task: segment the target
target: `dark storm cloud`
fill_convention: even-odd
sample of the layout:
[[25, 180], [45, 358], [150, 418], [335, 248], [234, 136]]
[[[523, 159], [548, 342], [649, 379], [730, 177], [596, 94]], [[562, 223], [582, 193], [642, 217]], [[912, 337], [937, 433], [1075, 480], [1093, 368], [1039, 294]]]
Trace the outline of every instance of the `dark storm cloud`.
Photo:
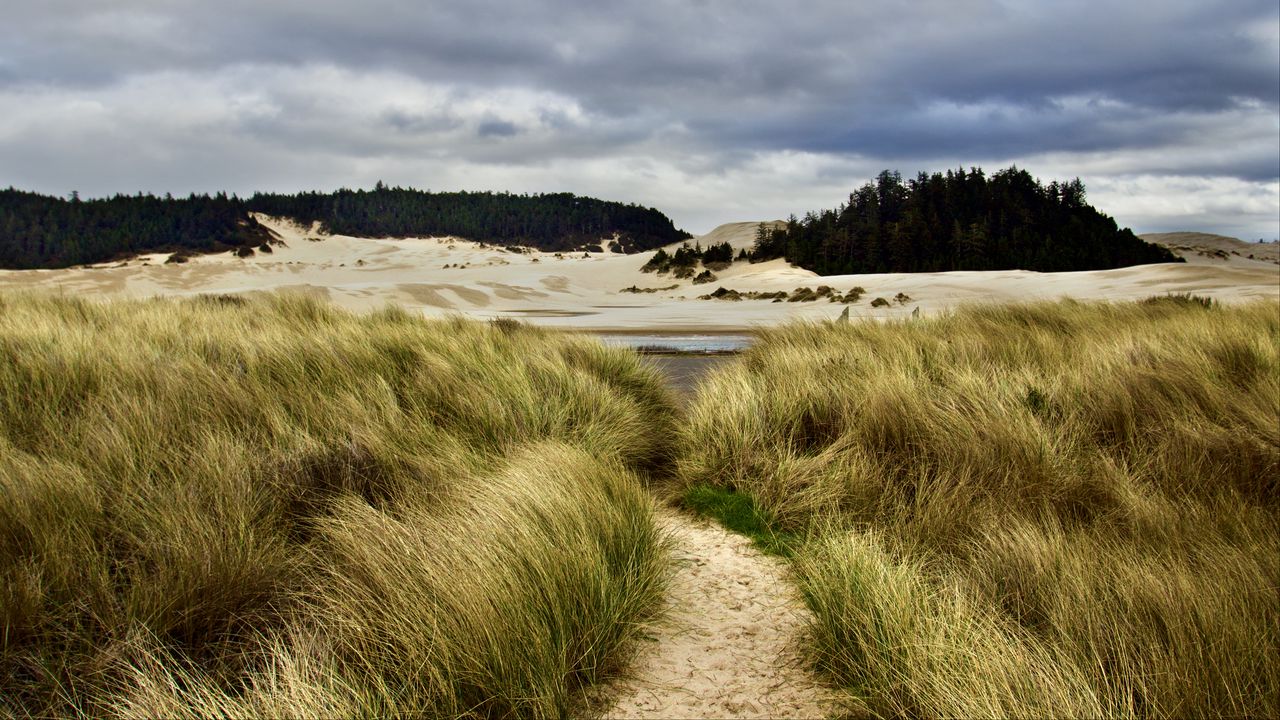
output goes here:
[[[568, 159], [641, 156], [666, 165], [688, 182], [737, 172], [757, 154], [805, 152], [835, 159], [814, 164], [815, 173], [876, 166], [915, 170], [1063, 154], [1115, 156], [1106, 173], [1230, 177], [1249, 182], [1276, 181], [1280, 103], [1280, 12], [1274, 0], [1166, 0], [1148, 3], [1017, 0], [928, 0], [895, 4], [821, 0], [797, 5], [759, 0], [604, 2], [478, 0], [459, 2], [298, 0], [209, 2], [192, 0], [17, 0], [0, 23], [0, 110], [24, 118], [23, 107], [64, 114], [56, 123], [0, 121], [0, 185], [46, 174], [38, 165], [80, 168], [84, 175], [135, 180], [144, 176], [89, 165], [103, 137], [131, 142], [160, 159], [269, 144], [273, 151], [234, 157], [213, 165], [248, 164], [235, 178], [312, 167], [321, 156], [349, 169], [391, 160], [540, 167]], [[199, 92], [209, 120], [173, 108]]]
[[[117, 0], [109, 4], [54, 0], [19, 4], [1, 32], [12, 52], [9, 74], [55, 85], [93, 85], [159, 69], [211, 70], [230, 64], [337, 64], [341, 67], [391, 69], [425, 81], [533, 87], [568, 95], [593, 112], [619, 119], [644, 112], [666, 123], [684, 123], [712, 145], [719, 139], [766, 149], [799, 149], [885, 156], [1031, 151], [1108, 149], [1157, 140], [1105, 110], [1065, 110], [1061, 99], [1123, 100], [1130, 118], [1182, 110], [1228, 110], [1250, 100], [1276, 109], [1280, 83], [1274, 40], [1264, 30], [1278, 22], [1275, 2], [1116, 4], [1090, 3], [999, 3], [983, 0], [866, 7], [847, 2], [792, 5], [735, 1], [695, 3], [421, 3], [397, 0], [188, 3], [181, 1]], [[936, 112], [938, 102], [977, 109], [982, 117]]]
[[513, 123], [499, 120], [487, 120], [480, 123], [477, 128], [478, 134], [482, 137], [510, 137], [518, 134], [519, 130], [518, 126]]

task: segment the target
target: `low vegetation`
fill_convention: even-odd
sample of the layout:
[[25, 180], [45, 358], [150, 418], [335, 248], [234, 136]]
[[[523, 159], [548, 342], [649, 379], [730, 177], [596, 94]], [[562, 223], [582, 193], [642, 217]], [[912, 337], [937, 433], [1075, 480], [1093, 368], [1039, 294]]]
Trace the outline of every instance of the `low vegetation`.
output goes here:
[[704, 249], [700, 244], [691, 245], [685, 241], [674, 253], [667, 253], [665, 249], [659, 249], [641, 268], [641, 272], [663, 274], [670, 272], [677, 278], [695, 277], [695, 268], [701, 263], [705, 268], [699, 276], [710, 275], [712, 271], [718, 271], [728, 268], [735, 260], [732, 247], [728, 242], [711, 245]]
[[853, 304], [859, 301], [866, 291], [861, 287], [855, 287], [843, 293], [829, 286], [823, 285], [816, 288], [798, 287], [790, 293], [783, 291], [741, 291], [719, 287], [711, 293], [698, 297], [703, 300], [722, 300], [731, 301], [752, 300], [770, 300], [774, 302], [813, 302], [823, 299], [833, 303]]
[[1274, 302], [1228, 308], [1177, 295], [1133, 304], [1054, 304], [972, 307], [939, 317], [901, 322], [801, 325], [763, 331], [747, 355], [704, 381], [689, 411], [675, 490], [692, 508], [739, 523], [771, 551], [776, 537], [793, 537], [795, 575], [814, 616], [812, 653], [819, 666], [871, 715], [926, 717], [1274, 717], [1280, 714], [1280, 337], [1280, 313]]
[[570, 713], [576, 689], [615, 669], [662, 594], [668, 561], [642, 477], [670, 461], [674, 409], [656, 374], [631, 353], [513, 323], [427, 322], [392, 309], [359, 318], [302, 298], [201, 297], [187, 301], [105, 302], [5, 295], [0, 307], [0, 715], [123, 717], [562, 717]]
[[634, 285], [622, 289], [618, 292], [636, 294], [650, 294], [678, 289], [678, 284], [668, 286], [660, 287], [646, 287], [642, 288]]
[[698, 297], [702, 300], [719, 300], [737, 302], [746, 299], [754, 300], [761, 299], [767, 299], [776, 302], [781, 302], [787, 298], [787, 293], [783, 291], [770, 292], [758, 291], [740, 291], [721, 286], [709, 293]]

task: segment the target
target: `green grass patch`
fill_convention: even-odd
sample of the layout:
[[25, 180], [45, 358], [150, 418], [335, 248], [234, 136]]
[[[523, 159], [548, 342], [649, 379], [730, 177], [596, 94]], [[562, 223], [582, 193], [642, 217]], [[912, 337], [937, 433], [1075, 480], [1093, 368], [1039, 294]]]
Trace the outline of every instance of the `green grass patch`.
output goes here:
[[720, 488], [705, 484], [698, 484], [687, 489], [683, 497], [683, 505], [701, 515], [714, 519], [727, 529], [749, 537], [760, 550], [766, 554], [789, 558], [793, 556], [799, 544], [799, 535], [775, 529], [772, 516], [757, 505], [750, 495], [733, 490]]

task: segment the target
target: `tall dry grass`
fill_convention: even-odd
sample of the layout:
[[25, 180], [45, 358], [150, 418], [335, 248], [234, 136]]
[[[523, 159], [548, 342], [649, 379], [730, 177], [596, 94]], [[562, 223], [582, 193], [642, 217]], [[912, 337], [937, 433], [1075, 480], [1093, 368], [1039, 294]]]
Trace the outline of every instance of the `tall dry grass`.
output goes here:
[[873, 715], [948, 717], [1093, 717], [1280, 716], [1280, 309], [1271, 301], [1235, 308], [1206, 307], [1172, 298], [1132, 304], [1052, 304], [972, 307], [933, 319], [831, 326], [800, 325], [764, 332], [742, 362], [712, 376], [693, 403], [679, 461], [682, 487], [715, 486], [749, 494], [779, 530], [805, 537], [795, 563], [797, 579], [816, 616], [812, 642], [818, 662]]
[[577, 689], [609, 672], [651, 613], [664, 583], [665, 541], [655, 530], [641, 476], [669, 458], [673, 407], [657, 376], [629, 353], [526, 327], [422, 321], [394, 308], [360, 318], [299, 297], [98, 303], [72, 299], [7, 295], [0, 305], [0, 714], [123, 716], [565, 716]]

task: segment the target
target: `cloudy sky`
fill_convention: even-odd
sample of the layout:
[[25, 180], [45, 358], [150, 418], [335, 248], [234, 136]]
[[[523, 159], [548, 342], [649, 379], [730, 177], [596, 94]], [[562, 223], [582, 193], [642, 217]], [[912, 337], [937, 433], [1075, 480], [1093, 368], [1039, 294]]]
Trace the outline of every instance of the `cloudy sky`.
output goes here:
[[1092, 203], [1138, 232], [1195, 229], [1254, 239], [1280, 236], [1280, 8], [1275, 0], [1151, 0], [1141, 3], [1080, 0], [917, 0], [913, 2], [694, 0], [640, 2], [344, 0], [6, 0], [0, 31], [0, 184], [56, 194], [288, 191], [395, 184], [438, 190], [566, 191], [657, 207], [695, 234], [727, 221], [774, 218], [835, 205], [885, 167], [913, 173], [977, 164], [991, 171], [1015, 163], [1043, 180], [1083, 178]]

